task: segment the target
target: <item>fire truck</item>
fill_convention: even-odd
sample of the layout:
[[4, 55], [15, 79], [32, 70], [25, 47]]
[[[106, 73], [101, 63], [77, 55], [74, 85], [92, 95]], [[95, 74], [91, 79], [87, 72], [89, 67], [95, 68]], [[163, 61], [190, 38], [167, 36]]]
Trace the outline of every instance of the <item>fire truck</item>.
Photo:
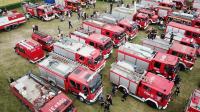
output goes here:
[[94, 47], [95, 48], [100, 50], [105, 59], [107, 59], [113, 51], [113, 43], [111, 39], [111, 38], [108, 37], [100, 34], [95, 33], [89, 34], [86, 33], [78, 30], [73, 32], [71, 32], [69, 37], [76, 40], [80, 42], [82, 42], [89, 45]]
[[172, 32], [175, 34], [176, 34], [183, 37], [194, 38], [195, 41], [199, 44], [200, 44], [200, 37], [199, 39], [200, 35], [200, 29], [198, 28], [194, 28], [196, 27], [189, 26], [182, 24], [173, 22], [169, 22], [167, 25], [167, 27], [165, 31], [166, 34]]
[[126, 39], [125, 29], [122, 28], [116, 25], [107, 24], [99, 21], [89, 19], [82, 22], [84, 23], [82, 25], [84, 30], [93, 31], [96, 33], [97, 33], [110, 37], [112, 39], [114, 46], [114, 47], [118, 47], [124, 43], [125, 43]]
[[92, 70], [95, 71], [100, 71], [104, 68], [105, 64], [106, 61], [104, 59], [100, 51], [101, 50], [96, 49], [93, 47], [82, 43], [78, 41], [68, 37], [63, 37], [63, 38], [59, 40], [60, 41], [54, 43], [53, 48], [53, 52], [62, 56], [66, 58], [66, 59], [70, 59], [86, 66]]
[[185, 111], [186, 112], [200, 112], [200, 90], [196, 89], [191, 95], [186, 108]]
[[117, 54], [118, 55], [117, 60], [120, 61], [124, 60], [131, 63], [135, 66], [139, 67], [150, 72], [152, 72], [165, 77], [173, 80], [176, 76], [177, 72], [178, 74], [179, 68], [178, 70], [179, 61], [178, 57], [164, 53], [158, 52], [155, 51], [150, 48], [140, 45], [126, 42], [125, 45], [119, 47]]
[[77, 8], [81, 6], [81, 0], [63, 0], [65, 1], [65, 5], [67, 8], [68, 9], [72, 10], [73, 11], [77, 11]]
[[[59, 15], [63, 15], [61, 14], [66, 15], [67, 15], [67, 14], [69, 10], [70, 9], [68, 9], [65, 7], [59, 4], [58, 5], [54, 4], [52, 7], [54, 11], [54, 13], [58, 14]], [[57, 17], [57, 16], [56, 15], [56, 17]]]
[[200, 28], [200, 17], [198, 17], [198, 14], [194, 15], [181, 12], [172, 12], [172, 13], [168, 15], [167, 19], [167, 23], [172, 21], [177, 23], [184, 24], [186, 25], [195, 27]]
[[120, 61], [113, 63], [111, 66], [110, 73], [109, 77], [111, 82], [116, 85], [117, 85], [119, 89], [121, 89], [125, 92], [137, 99], [143, 102], [146, 102], [149, 106], [160, 109], [166, 109], [168, 104], [170, 101], [172, 95], [172, 91], [174, 86], [174, 83], [162, 77], [146, 71], [137, 67], [136, 67], [132, 64], [125, 61]]
[[42, 45], [42, 49], [49, 51], [49, 52], [52, 51], [53, 47], [53, 37], [44, 33], [39, 31], [36, 31], [32, 33], [32, 39], [36, 41]]
[[24, 58], [25, 58], [31, 62], [31, 63], [35, 63], [43, 59], [44, 57], [45, 59], [45, 54], [43, 50], [42, 49], [41, 45], [37, 42], [32, 40], [25, 40], [21, 41], [17, 43], [16, 44], [14, 48], [15, 52], [19, 55], [20, 55]]
[[149, 17], [150, 24], [151, 23], [158, 23], [159, 22], [158, 17], [159, 16], [155, 14], [157, 13], [153, 10], [147, 9], [148, 8], [143, 8], [136, 11], [140, 12], [138, 13], [143, 13], [148, 15]]
[[92, 71], [89, 69], [71, 60], [69, 60], [61, 56], [53, 54], [52, 53], [49, 57], [38, 64], [39, 69], [41, 73], [41, 77], [46, 80], [52, 85], [56, 86], [63, 90], [64, 92], [68, 92], [69, 90], [72, 94], [76, 95], [79, 100], [88, 104], [94, 103], [102, 93], [103, 90], [101, 76], [96, 72]]
[[181, 70], [183, 70], [187, 69], [192, 70], [193, 67], [195, 63], [196, 57], [196, 49], [193, 48], [185, 45], [183, 45], [179, 43], [175, 42], [171, 44], [170, 45], [168, 41], [161, 39], [158, 38], [154, 39], [143, 39], [142, 44], [145, 46], [155, 50], [155, 51], [160, 52], [166, 53], [179, 57], [180, 61], [180, 64], [179, 65]]
[[35, 17], [43, 21], [48, 21], [54, 19], [57, 15], [53, 10], [52, 6], [50, 5], [45, 5], [47, 4], [41, 5], [30, 3], [23, 3], [23, 9], [27, 18], [34, 17]]
[[6, 11], [5, 13], [3, 10], [1, 15], [1, 11], [0, 14], [0, 30], [10, 31], [11, 29], [15, 29], [16, 28], [21, 24], [22, 24], [26, 22], [26, 20], [25, 16], [21, 13], [19, 13], [15, 11]]
[[96, 19], [96, 20], [110, 24], [115, 24], [125, 29], [126, 33], [128, 36], [128, 38], [126, 39], [131, 40], [136, 37], [136, 36], [138, 32], [138, 27], [137, 29], [138, 24], [130, 19], [121, 17], [120, 18], [118, 14], [107, 14], [105, 13], [103, 14], [97, 18]]
[[76, 107], [75, 109], [72, 103], [72, 100], [68, 98], [65, 94], [54, 87], [51, 86], [45, 81], [41, 78], [31, 73], [27, 73], [27, 74], [18, 79], [10, 84], [10, 88], [12, 93], [21, 101], [33, 112], [55, 112], [53, 111], [60, 112], [77, 112]]

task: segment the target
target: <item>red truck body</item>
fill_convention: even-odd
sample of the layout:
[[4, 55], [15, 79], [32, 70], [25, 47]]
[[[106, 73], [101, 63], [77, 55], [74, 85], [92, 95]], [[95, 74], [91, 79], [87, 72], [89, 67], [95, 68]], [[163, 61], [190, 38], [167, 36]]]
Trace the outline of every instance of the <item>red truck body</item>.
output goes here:
[[41, 75], [42, 79], [43, 78], [53, 85], [58, 87], [64, 91], [67, 92], [69, 91], [76, 95], [79, 100], [88, 104], [93, 103], [98, 100], [99, 95], [101, 95], [103, 90], [101, 76], [96, 72], [92, 71], [89, 69], [71, 60], [68, 60], [61, 56], [53, 54], [54, 55], [51, 55], [46, 59], [39, 63], [38, 65]]
[[93, 47], [86, 44], [84, 44], [76, 40], [72, 39], [68, 37], [65, 37], [58, 41], [59, 42], [54, 43], [54, 48], [53, 52], [62, 56], [68, 59], [70, 59], [86, 66], [92, 70], [95, 71], [100, 71], [104, 68], [105, 64], [106, 61], [104, 59], [100, 51], [101, 50], [96, 49]]
[[48, 21], [54, 19], [56, 14], [55, 13], [51, 5], [41, 5], [30, 3], [24, 3], [23, 5], [23, 9], [25, 13], [28, 18], [31, 17], [36, 17], [41, 20], [44, 21]]
[[36, 41], [42, 45], [42, 49], [46, 50], [50, 52], [53, 50], [53, 37], [44, 33], [39, 31], [36, 31], [32, 33], [32, 39]]
[[150, 24], [149, 17], [147, 14], [141, 13], [136, 13], [133, 17], [133, 21], [135, 21], [139, 24], [139, 28], [146, 29], [149, 25]]
[[138, 67], [142, 68], [148, 71], [159, 74], [167, 78], [171, 78], [173, 79], [175, 78], [178, 71], [178, 66], [179, 62], [178, 57], [164, 53], [158, 52], [156, 52], [150, 48], [141, 45], [135, 44], [134, 44], [126, 42], [125, 45], [122, 46], [118, 49], [117, 54], [118, 55], [117, 59], [118, 61], [123, 60], [127, 61], [133, 64]]
[[105, 59], [109, 57], [113, 50], [113, 44], [111, 38], [108, 37], [104, 35], [95, 33], [90, 34], [86, 34], [86, 32], [81, 32], [84, 30], [77, 30], [77, 31], [70, 33], [70, 36], [69, 37], [76, 40], [80, 42], [82, 42], [89, 45], [95, 47], [93, 48], [99, 49], [102, 53]]
[[19, 13], [15, 11], [9, 11], [5, 12], [1, 15], [0, 20], [0, 30], [4, 30], [3, 29], [7, 31], [11, 31], [9, 30], [14, 29], [18, 27], [18, 25], [22, 24], [26, 22], [26, 20], [25, 16], [21, 13]]
[[113, 63], [111, 66], [110, 73], [109, 77], [111, 82], [116, 85], [124, 91], [125, 91], [130, 95], [137, 99], [141, 100], [143, 102], [147, 103], [149, 106], [160, 109], [166, 109], [172, 95], [172, 91], [174, 86], [174, 83], [162, 77], [149, 72], [147, 72], [136, 67], [132, 64], [128, 62], [124, 61], [120, 61]]
[[152, 24], [157, 23], [159, 22], [158, 17], [158, 16], [155, 11], [150, 9], [143, 8], [136, 11], [140, 12], [138, 13], [143, 13], [148, 15], [149, 17], [149, 18], [150, 23], [154, 23]]
[[10, 84], [10, 88], [12, 93], [21, 101], [33, 112], [51, 112], [55, 111], [60, 112], [77, 112], [76, 107], [75, 109], [72, 103], [72, 100], [67, 97], [63, 92], [56, 90], [58, 89], [53, 88], [40, 78], [36, 76], [31, 73], [28, 73]]
[[199, 39], [200, 35], [200, 29], [198, 28], [194, 28], [196, 27], [189, 26], [182, 24], [173, 22], [169, 22], [167, 25], [167, 27], [165, 31], [166, 34], [170, 32], [174, 32], [172, 33], [177, 34], [180, 36], [185, 37], [192, 38], [198, 43], [196, 44], [200, 44], [200, 37]]
[[84, 30], [93, 31], [96, 33], [97, 33], [107, 36], [111, 38], [114, 44], [114, 47], [117, 47], [123, 44], [124, 42], [125, 44], [126, 38], [125, 29], [122, 28], [116, 25], [107, 24], [99, 21], [93, 20], [85, 20], [82, 25]]
[[191, 70], [193, 67], [195, 63], [196, 57], [196, 49], [193, 48], [185, 45], [183, 45], [177, 42], [173, 42], [172, 44], [169, 44], [169, 42], [165, 40], [157, 38], [152, 40], [150, 39], [145, 39], [142, 41], [142, 45], [146, 46], [147, 47], [151, 48], [159, 52], [167, 53], [175, 56], [179, 57], [180, 61], [180, 65], [179, 65], [182, 70], [189, 69]]
[[44, 57], [45, 59], [45, 54], [43, 50], [42, 49], [41, 45], [35, 41], [31, 40], [25, 40], [18, 42], [15, 46], [14, 48], [16, 53], [19, 55], [20, 55], [24, 58], [28, 59], [30, 62], [35, 63], [43, 59]]
[[56, 4], [52, 6], [52, 7], [54, 11], [54, 13], [58, 14], [59, 15], [63, 15], [61, 14], [66, 15], [68, 13], [69, 9], [59, 4], [57, 6]]
[[71, 10], [73, 11], [77, 11], [77, 8], [81, 6], [81, 0], [64, 0], [65, 4], [65, 8], [66, 7]]
[[186, 108], [185, 111], [186, 112], [200, 112], [200, 90], [196, 89], [191, 95]]

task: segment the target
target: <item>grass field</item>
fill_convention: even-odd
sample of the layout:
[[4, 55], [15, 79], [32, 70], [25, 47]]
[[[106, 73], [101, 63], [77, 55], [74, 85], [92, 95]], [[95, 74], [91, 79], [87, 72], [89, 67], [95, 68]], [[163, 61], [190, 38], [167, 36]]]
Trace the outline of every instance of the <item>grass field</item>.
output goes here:
[[[0, 112], [28, 112], [28, 109], [14, 96], [12, 94], [9, 89], [9, 85], [6, 78], [11, 77], [17, 78], [21, 76], [30, 70], [37, 71], [37, 67], [33, 64], [31, 64], [26, 60], [15, 54], [13, 48], [16, 42], [21, 41], [19, 40], [30, 38], [32, 32], [31, 25], [35, 24], [39, 25], [40, 30], [52, 35], [55, 37], [58, 33], [57, 29], [58, 25], [63, 31], [66, 34], [78, 27], [79, 27], [81, 21], [77, 20], [75, 12], [72, 19], [73, 21], [72, 23], [75, 28], [69, 30], [68, 27], [67, 21], [61, 22], [58, 20], [54, 20], [50, 22], [42, 22], [36, 19], [29, 20], [26, 24], [22, 25], [17, 29], [10, 32], [3, 32], [5, 31], [0, 32], [0, 106]], [[158, 110], [150, 108], [146, 104], [139, 101], [129, 96], [126, 102], [121, 102], [121, 94], [119, 91], [113, 99], [114, 104], [111, 108], [111, 112], [183, 112], [187, 100], [193, 90], [199, 86], [200, 80], [200, 60], [198, 59], [193, 70], [192, 71], [180, 72], [182, 80], [181, 87], [181, 91], [180, 95], [171, 102], [166, 110]], [[88, 105], [82, 103], [69, 93], [68, 94], [72, 100], [73, 99], [75, 107], [77, 108], [79, 112], [103, 112], [103, 111], [98, 104]], [[104, 94], [111, 92], [111, 85], [108, 79], [108, 76], [110, 65], [116, 58], [116, 53], [114, 52], [107, 62], [106, 66], [102, 72], [103, 76]], [[96, 6], [96, 10], [102, 11], [108, 9], [108, 4], [102, 2], [98, 2]], [[141, 30], [138, 35], [132, 42], [135, 43], [139, 43], [141, 38], [143, 38], [147, 35]], [[94, 9], [89, 9], [86, 11], [91, 13]]]
[[23, 0], [0, 0], [0, 6], [4, 6], [7, 5], [14, 3], [21, 2]]

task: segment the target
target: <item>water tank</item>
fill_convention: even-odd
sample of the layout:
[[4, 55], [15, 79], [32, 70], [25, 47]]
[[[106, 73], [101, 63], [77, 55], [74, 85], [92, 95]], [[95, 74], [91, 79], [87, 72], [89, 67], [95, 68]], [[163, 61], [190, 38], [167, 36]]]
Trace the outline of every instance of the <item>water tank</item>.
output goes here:
[[50, 4], [54, 4], [55, 2], [55, 0], [44, 0], [44, 2]]

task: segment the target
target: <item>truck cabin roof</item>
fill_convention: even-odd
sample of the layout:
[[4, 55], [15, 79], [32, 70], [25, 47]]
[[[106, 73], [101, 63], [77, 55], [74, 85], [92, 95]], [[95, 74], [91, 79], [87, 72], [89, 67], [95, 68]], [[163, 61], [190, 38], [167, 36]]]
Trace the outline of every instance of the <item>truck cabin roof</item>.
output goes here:
[[82, 2], [79, 0], [65, 0], [65, 2], [78, 3]]
[[22, 46], [27, 49], [31, 51], [32, 51], [42, 46], [37, 42], [33, 40], [29, 39], [31, 40], [24, 40], [17, 43], [21, 46]]
[[92, 71], [91, 70], [81, 66], [78, 67], [70, 74], [69, 79], [76, 80], [76, 81], [81, 83], [85, 85], [90, 87], [94, 85], [92, 84], [96, 82], [92, 82], [95, 81], [95, 78], [101, 78], [98, 76], [101, 76], [97, 73]]
[[88, 38], [93, 41], [97, 42], [103, 45], [104, 45], [110, 41], [111, 41], [111, 38], [107, 37], [107, 36], [100, 34], [94, 33], [92, 34], [88, 37]]
[[200, 90], [196, 89], [195, 90], [192, 94], [190, 98], [189, 105], [189, 107], [191, 107], [199, 111], [200, 111], [200, 107], [199, 109], [200, 105]]
[[41, 37], [40, 39], [44, 41], [45, 42], [52, 41], [53, 40], [52, 36], [51, 36], [39, 31], [37, 31], [33, 32]]
[[140, 13], [139, 12], [136, 16], [136, 17], [145, 19], [148, 18], [148, 14]]
[[66, 50], [76, 53], [77, 53], [82, 56], [89, 57], [87, 58], [92, 58], [94, 59], [100, 55], [100, 51], [96, 49], [91, 46], [87, 45], [83, 43], [78, 42], [78, 41], [68, 37], [63, 37], [63, 38], [58, 41], [59, 42], [54, 43], [54, 45], [58, 46], [65, 49]]
[[158, 62], [163, 63], [174, 66], [178, 63], [178, 59], [179, 60], [177, 56], [174, 56], [169, 54], [158, 52], [154, 58], [154, 60]]
[[65, 60], [62, 58], [58, 56], [49, 56], [49, 57], [45, 59], [39, 63], [38, 62], [38, 66], [52, 71], [55, 73], [56, 73], [56, 75], [62, 78], [65, 78], [69, 76], [71, 72], [75, 70], [78, 66], [78, 64], [70, 60], [65, 59]]
[[189, 26], [182, 24], [174, 22], [169, 22], [167, 26], [171, 26], [176, 28], [177, 26], [179, 30], [180, 29], [184, 29], [182, 30], [193, 32], [197, 34], [200, 34], [200, 29], [195, 27]]
[[[65, 105], [65, 108], [68, 104], [69, 106], [72, 102], [65, 94], [60, 91], [56, 90], [53, 90], [55, 89], [48, 86], [47, 88], [47, 85], [43, 85], [42, 83], [46, 83], [41, 81], [44, 81], [40, 78], [36, 76], [31, 73], [28, 73], [28, 74], [18, 79], [10, 84], [11, 87], [16, 89], [19, 93], [19, 94], [23, 95], [23, 99], [24, 98], [30, 102], [32, 105], [33, 103], [34, 108], [36, 108], [39, 110], [47, 110], [44, 112], [52, 112], [48, 109], [53, 106], [59, 102], [60, 104], [53, 108], [59, 109], [58, 108], [64, 109], [63, 105]], [[62, 102], [59, 101], [62, 99]], [[21, 94], [24, 93], [26, 94]], [[40, 80], [41, 82], [39, 82]], [[50, 99], [52, 100], [49, 100]]]
[[128, 53], [133, 55], [137, 55], [139, 57], [144, 58], [149, 60], [153, 59], [156, 53], [155, 51], [149, 48], [138, 44], [135, 44], [127, 42], [125, 44], [119, 47], [119, 51], [127, 52]]
[[195, 56], [196, 52], [196, 49], [189, 46], [184, 45], [177, 42], [174, 42], [170, 49], [174, 51], [189, 55], [190, 56]]
[[170, 95], [172, 91], [174, 84], [173, 82], [168, 80], [164, 78], [154, 74], [150, 72], [149, 71], [146, 75], [145, 79], [143, 79], [142, 83], [155, 90], [156, 90], [161, 93], [165, 95]]

